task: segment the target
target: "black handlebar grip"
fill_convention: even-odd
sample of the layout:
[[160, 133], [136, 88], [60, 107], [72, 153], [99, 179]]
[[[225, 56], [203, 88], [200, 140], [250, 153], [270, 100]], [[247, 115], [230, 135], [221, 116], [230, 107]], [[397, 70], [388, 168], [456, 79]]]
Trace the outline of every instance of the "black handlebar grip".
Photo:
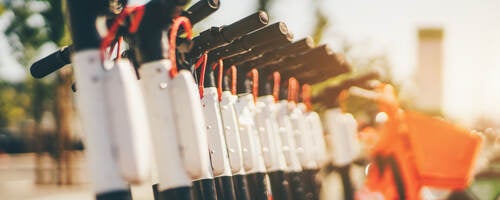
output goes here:
[[283, 62], [284, 65], [292, 66], [293, 65], [303, 64], [314, 63], [320, 61], [329, 55], [333, 53], [331, 49], [326, 45], [322, 45], [320, 46], [315, 48], [302, 54], [296, 56], [290, 57]]
[[350, 72], [350, 69], [343, 67], [335, 57], [334, 55], [330, 55], [324, 58], [322, 62], [316, 63], [311, 63], [307, 65], [303, 65], [299, 68], [297, 70], [285, 72], [283, 73], [294, 77], [301, 82], [312, 84], [318, 83], [337, 76], [342, 74]]
[[300, 55], [302, 53], [310, 51], [314, 47], [314, 43], [312, 39], [313, 38], [307, 37], [305, 38], [300, 40], [293, 43], [280, 48], [273, 51], [271, 51], [265, 54], [260, 58], [253, 61], [254, 62], [246, 63], [251, 66], [255, 66], [261, 68], [269, 65], [270, 64], [278, 63], [283, 59], [288, 57], [292, 57], [296, 55]]
[[270, 42], [256, 47], [251, 50], [250, 52], [232, 57], [225, 60], [224, 61], [225, 66], [229, 67], [232, 65], [236, 65], [242, 63], [259, 58], [261, 56], [265, 53], [270, 51], [275, 50], [280, 47], [286, 46], [290, 44], [292, 44], [291, 43], [288, 37], [286, 40], [278, 39], [279, 40], [274, 40]]
[[215, 62], [220, 59], [225, 59], [225, 58], [241, 54], [246, 52], [250, 50], [251, 49], [246, 48], [241, 44], [242, 42], [238, 40], [237, 40], [232, 43], [228, 45], [218, 48], [213, 50], [208, 53], [208, 61], [207, 61], [209, 64]]
[[306, 62], [302, 64], [301, 65], [301, 66], [291, 70], [286, 68], [281, 71], [282, 72], [286, 72], [291, 71], [295, 73], [305, 73], [309, 71], [312, 72], [320, 72], [324, 74], [332, 75], [336, 75], [339, 74], [338, 72], [344, 73], [349, 71], [347, 71], [336, 69], [341, 67], [339, 62], [334, 55], [324, 55], [326, 56], [318, 57], [318, 59], [313, 62]]
[[281, 22], [279, 22], [272, 25], [265, 27], [254, 32], [244, 36], [234, 41], [230, 44], [216, 49], [209, 52], [209, 61], [215, 61], [219, 59], [223, 59], [244, 53], [249, 51], [253, 48], [273, 41], [274, 40], [289, 40], [288, 31], [285, 24]]
[[220, 5], [219, 0], [200, 0], [189, 8], [188, 10], [183, 13], [183, 15], [187, 17], [190, 20], [191, 24], [195, 24], [199, 22], [207, 17], [219, 9]]
[[273, 24], [266, 27], [260, 29], [256, 31], [241, 38], [249, 48], [252, 48], [265, 43], [278, 39], [289, 39], [290, 37], [286, 24], [282, 22], [278, 22]]
[[234, 40], [246, 34], [264, 26], [268, 24], [268, 17], [266, 13], [262, 11], [260, 11], [238, 21], [226, 26], [217, 27], [213, 27], [200, 33], [197, 37], [193, 38], [194, 46], [190, 53], [185, 56], [189, 59], [197, 59], [203, 52], [215, 49], [222, 46], [232, 42]]
[[[328, 79], [351, 71], [351, 67], [349, 63], [344, 60], [339, 54], [330, 54], [319, 58], [316, 60], [307, 62], [302, 66], [294, 71], [294, 73], [304, 75], [305, 78], [314, 79], [315, 82]], [[304, 73], [309, 71], [311, 73]]]
[[55, 52], [39, 60], [31, 65], [30, 70], [31, 75], [35, 78], [42, 78], [51, 73], [56, 71], [66, 65], [71, 63], [70, 58], [73, 48], [72, 46], [66, 46]]
[[233, 40], [243, 35], [253, 31], [264, 26], [268, 24], [269, 20], [269, 18], [266, 12], [262, 11], [258, 11], [258, 12], [244, 18], [227, 26], [223, 26], [223, 28], [221, 32], [223, 36], [226, 40]]
[[306, 37], [306, 38], [299, 40], [285, 47], [280, 49], [277, 53], [282, 56], [290, 55], [292, 54], [296, 54], [296, 52], [303, 51], [307, 51], [313, 48], [314, 46], [314, 42], [312, 38], [310, 37]]
[[276, 50], [271, 51], [261, 56], [260, 58], [243, 63], [242, 66], [262, 68], [271, 64], [274, 64], [280, 62], [283, 58], [298, 54], [307, 51], [311, 50], [314, 45], [312, 39], [308, 37], [307, 38], [297, 41], [289, 45], [283, 47]]
[[[275, 62], [271, 64], [257, 65], [258, 67], [267, 71], [274, 71], [276, 70], [281, 72], [279, 73], [287, 73], [295, 71], [302, 66], [318, 65], [325, 66], [321, 62], [331, 55], [331, 50], [326, 45], [322, 45], [306, 52], [293, 56], [288, 57], [278, 62]], [[333, 63], [325, 63], [330, 65]]]

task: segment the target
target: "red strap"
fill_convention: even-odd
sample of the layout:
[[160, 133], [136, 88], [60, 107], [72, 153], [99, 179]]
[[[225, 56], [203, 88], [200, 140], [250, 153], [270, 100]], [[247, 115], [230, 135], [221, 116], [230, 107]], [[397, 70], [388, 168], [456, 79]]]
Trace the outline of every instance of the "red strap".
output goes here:
[[298, 80], [294, 78], [293, 77], [294, 81], [294, 85], [295, 83], [294, 90], [295, 88], [294, 93], [293, 99], [296, 104], [298, 102], [299, 94], [301, 87], [300, 89], [300, 84]]
[[207, 53], [204, 53], [198, 60], [195, 65], [195, 70], [201, 67], [201, 71], [198, 85], [199, 87], [200, 98], [202, 98], [204, 94], [204, 80], [206, 68], [208, 58]]
[[275, 101], [277, 102], [279, 99], [280, 86], [281, 76], [279, 72], [273, 72], [273, 89], [272, 93]]
[[229, 73], [231, 77], [231, 84], [230, 91], [231, 89], [231, 94], [236, 95], [237, 74], [237, 69], [235, 65], [232, 65], [230, 69], [229, 69], [227, 73]]
[[246, 75], [249, 76], [252, 78], [253, 85], [252, 83], [252, 93], [255, 101], [257, 100], [259, 84], [258, 85], [259, 79], [259, 74], [257, 70], [257, 69], [254, 68]]
[[131, 12], [135, 12], [133, 13], [135, 14], [131, 20], [129, 28], [129, 32], [131, 33], [135, 33], [139, 27], [140, 23], [141, 22], [144, 15], [145, 7], [146, 6], [138, 6], [131, 11]]
[[134, 14], [131, 20], [131, 25], [128, 32], [135, 33], [141, 21], [144, 14], [144, 8], [145, 10], [144, 4], [140, 6], [128, 7], [121, 13], [118, 16], [114, 21], [109, 30], [106, 36], [104, 36], [101, 42], [100, 51], [101, 49], [101, 58], [104, 59], [104, 50], [112, 44], [116, 37], [116, 35], [120, 26], [125, 20], [126, 17], [131, 15]]
[[180, 17], [175, 18], [172, 25], [170, 33], [169, 42], [169, 58], [172, 62], [172, 66], [170, 71], [170, 75], [172, 78], [176, 76], [178, 72], [177, 68], [176, 57], [176, 41], [178, 33], [180, 26], [184, 26], [183, 27], [186, 33], [186, 38], [190, 40], [192, 39], [192, 30], [190, 22], [188, 18], [183, 16], [178, 16]]
[[120, 36], [118, 41], [117, 48], [117, 53], [116, 57], [117, 59], [121, 59], [121, 55], [120, 50], [121, 52], [121, 46], [123, 41], [123, 37], [121, 36]]
[[303, 84], [302, 89], [302, 100], [306, 107], [306, 110], [310, 111], [311, 110], [312, 110], [311, 98], [311, 94], [312, 90], [311, 91], [311, 86], [307, 84]]
[[297, 102], [297, 97], [298, 85], [298, 81], [294, 78], [292, 77], [288, 79], [288, 101], [295, 102]]
[[219, 59], [218, 62], [213, 65], [212, 68], [214, 71], [217, 67], [218, 69], [218, 73], [217, 86], [218, 98], [220, 102], [222, 99], [222, 87], [223, 69], [223, 63], [222, 59]]

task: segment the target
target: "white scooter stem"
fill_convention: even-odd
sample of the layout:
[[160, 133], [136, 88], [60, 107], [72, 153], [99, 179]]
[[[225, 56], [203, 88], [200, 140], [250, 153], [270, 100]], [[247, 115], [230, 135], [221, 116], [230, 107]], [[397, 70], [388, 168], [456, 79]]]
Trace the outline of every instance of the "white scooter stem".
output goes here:
[[297, 105], [301, 110], [306, 122], [307, 130], [309, 130], [309, 134], [311, 139], [311, 143], [312, 147], [311, 152], [314, 159], [318, 166], [318, 169], [323, 166], [327, 159], [325, 139], [324, 134], [324, 130], [321, 123], [321, 120], [318, 114], [312, 110], [311, 93], [312, 95], [311, 86], [307, 84], [303, 84], [301, 88], [301, 102]]
[[223, 124], [225, 140], [226, 142], [231, 170], [232, 174], [244, 174], [243, 165], [240, 137], [238, 122], [234, 105], [236, 101], [237, 97], [232, 95], [230, 91], [223, 91], [220, 103], [220, 110]]
[[[86, 50], [75, 52], [72, 56], [72, 62], [74, 66], [74, 70], [75, 80], [77, 81], [79, 90], [76, 94], [76, 100], [86, 138], [85, 137], [86, 147], [86, 155], [93, 185], [93, 189], [96, 193], [98, 199], [102, 196], [107, 196], [115, 192], [128, 192], [128, 186], [121, 176], [118, 164], [115, 159], [113, 153], [114, 146], [110, 127], [109, 114], [105, 104], [106, 100], [106, 96], [104, 92], [104, 87], [105, 72], [102, 64], [100, 50]], [[117, 195], [122, 197], [127, 195]]]
[[258, 133], [255, 126], [255, 108], [254, 97], [249, 93], [247, 94], [240, 94], [235, 104], [236, 112], [237, 113], [240, 127], [240, 135], [242, 148], [244, 166], [246, 174], [253, 173], [266, 173], [266, 170], [263, 155], [261, 149], [262, 149], [259, 138]]
[[266, 170], [260, 144], [258, 133], [255, 127], [255, 107], [254, 98], [251, 93], [238, 94], [238, 99], [235, 104], [235, 106], [238, 117], [240, 128], [240, 134], [243, 152], [243, 157], [244, 165], [252, 199], [267, 199], [267, 187], [265, 178]]
[[179, 137], [181, 146], [190, 148], [182, 150], [182, 157], [184, 160], [185, 166], [193, 182], [193, 190], [194, 198], [202, 198], [206, 200], [212, 200], [217, 199], [215, 188], [215, 184], [209, 156], [206, 126], [201, 104], [198, 88], [191, 73], [186, 70], [180, 70], [176, 77], [173, 78], [170, 89], [172, 100], [175, 106], [173, 108], [176, 118], [176, 125], [178, 128]]
[[325, 144], [326, 139], [324, 136], [324, 131], [321, 120], [317, 112], [311, 111], [305, 112], [305, 116], [308, 122], [312, 135], [313, 142], [313, 146], [315, 147], [314, 153], [315, 157], [317, 163], [320, 168], [325, 165], [326, 162], [328, 158], [326, 146], [326, 142]]
[[208, 144], [212, 167], [213, 173], [215, 177], [226, 176], [231, 176], [231, 169], [229, 165], [228, 155], [225, 142], [221, 116], [220, 111], [218, 97], [217, 88], [213, 87], [204, 88], [204, 93], [201, 102], [203, 113], [205, 117], [206, 128], [207, 132]]
[[299, 89], [299, 85], [298, 81], [294, 78], [288, 78], [288, 87], [287, 91], [289, 103], [288, 102], [289, 116], [292, 123], [294, 136], [296, 143], [296, 150], [297, 154], [302, 166], [303, 171], [302, 174], [303, 188], [306, 193], [306, 196], [311, 196], [313, 200], [318, 198], [319, 192], [315, 179], [315, 175], [318, 169], [315, 161], [313, 158], [313, 148], [311, 142], [310, 133], [308, 132], [306, 120], [303, 115], [302, 108], [296, 103], [298, 99]]
[[129, 183], [140, 183], [149, 177], [151, 161], [151, 139], [149, 126], [144, 102], [142, 92], [133, 67], [127, 59], [118, 59], [110, 70], [106, 71], [106, 75], [104, 81], [104, 93], [106, 97], [106, 102], [103, 102], [108, 110], [112, 138], [115, 145], [114, 155], [122, 175]]
[[201, 106], [198, 90], [194, 85], [194, 80], [191, 73], [186, 70], [182, 70], [171, 80], [170, 93], [174, 107], [173, 108], [176, 118], [175, 120], [180, 144], [183, 148], [182, 153], [183, 162], [188, 172], [193, 180], [204, 179], [213, 179], [213, 174], [211, 170], [209, 155], [207, 147], [208, 145], [205, 127], [206, 127]]
[[148, 115], [154, 150], [154, 156], [157, 166], [159, 183], [158, 188], [160, 193], [169, 193], [178, 190], [189, 190], [191, 186], [191, 180], [186, 167], [180, 150], [188, 147], [181, 146], [178, 132], [178, 128], [176, 124], [170, 87], [172, 82], [168, 72], [171, 68], [171, 60], [165, 60], [154, 61], [142, 64], [139, 69]]
[[245, 171], [243, 167], [242, 148], [240, 137], [240, 133], [238, 121], [235, 108], [235, 103], [238, 97], [234, 95], [229, 91], [223, 91], [220, 103], [221, 114], [224, 128], [224, 132], [228, 151], [230, 164], [233, 175], [233, 181], [236, 197], [236, 199], [241, 200], [250, 200], [249, 190]]
[[296, 147], [294, 135], [294, 130], [289, 115], [288, 100], [282, 98], [277, 104], [278, 109], [277, 114], [277, 119], [279, 127], [279, 133], [282, 144], [283, 154], [285, 158], [287, 165], [286, 178], [289, 182], [291, 191], [294, 198], [301, 199], [306, 199], [304, 188], [302, 167], [296, 152]]
[[212, 170], [216, 181], [218, 196], [230, 200], [236, 198], [233, 187], [231, 170], [228, 157], [227, 146], [225, 141], [221, 115], [220, 110], [218, 96], [218, 92], [216, 87], [205, 87], [201, 101], [203, 113], [205, 118], [208, 142], [208, 147], [212, 166]]
[[334, 108], [332, 109], [328, 109], [324, 114], [324, 122], [326, 130], [329, 135], [329, 142], [331, 145], [331, 151], [330, 153], [332, 161], [334, 165], [340, 167], [348, 165], [355, 160], [358, 156], [360, 152], [360, 145], [358, 140], [356, 136], [357, 132], [357, 124], [355, 120], [352, 115], [347, 113], [343, 113], [339, 108]]
[[276, 141], [277, 129], [277, 124], [275, 116], [274, 97], [271, 95], [265, 95], [257, 98], [255, 113], [255, 122], [257, 130], [259, 133], [259, 137], [262, 148], [262, 153], [264, 158], [264, 162], [266, 166], [267, 172], [279, 171], [280, 170], [285, 170], [286, 166], [281, 150], [278, 146], [281, 142]]
[[105, 6], [98, 1], [89, 1], [69, 0], [65, 2], [69, 20], [75, 53], [70, 57], [74, 67], [75, 79], [80, 90], [76, 95], [77, 105], [81, 117], [83, 128], [86, 134], [86, 155], [94, 192], [97, 200], [106, 199], [131, 199], [130, 191], [127, 184], [120, 175], [120, 171], [113, 156], [114, 145], [110, 134], [110, 123], [108, 117], [108, 111], [105, 104], [106, 100], [103, 82], [105, 78], [99, 46], [101, 39], [98, 35], [96, 27], [96, 22]]
[[314, 159], [312, 149], [311, 139], [309, 131], [307, 128], [306, 120], [302, 112], [301, 108], [299, 108], [295, 102], [289, 102], [288, 106], [289, 108], [289, 116], [291, 121], [294, 132], [294, 136], [296, 144], [296, 152], [299, 159], [301, 163], [301, 165], [304, 170], [311, 169], [317, 169], [317, 165]]
[[306, 146], [306, 150], [311, 157], [310, 159], [313, 160], [316, 166], [315, 169], [319, 169], [320, 167], [319, 161], [324, 160], [325, 155], [324, 150], [325, 146], [323, 136], [321, 124], [317, 125], [319, 117], [316, 113], [312, 111], [308, 111], [304, 103], [301, 102], [296, 104], [296, 106], [300, 111], [302, 117], [304, 121], [305, 129], [304, 133], [308, 139]]
[[296, 152], [296, 144], [294, 136], [292, 123], [288, 114], [289, 113], [288, 104], [288, 100], [280, 100], [277, 104], [277, 114], [276, 116], [279, 128], [280, 139], [282, 146], [282, 150], [287, 166], [287, 172], [300, 172], [303, 170]]
[[253, 115], [249, 106], [248, 100], [253, 102], [253, 97], [249, 94], [245, 94], [245, 96], [241, 96], [236, 100], [235, 105], [235, 109], [237, 116], [239, 126], [240, 138], [241, 145], [242, 151], [243, 167], [246, 173], [250, 173], [258, 171], [259, 155], [258, 150], [255, 149], [255, 143], [254, 139], [255, 129]]
[[269, 155], [272, 159], [268, 161], [267, 172], [269, 177], [273, 199], [278, 200], [287, 200], [292, 198], [291, 191], [285, 175], [287, 168], [284, 156], [282, 151], [282, 147], [279, 132], [278, 123], [276, 118], [277, 108], [274, 97], [271, 94], [257, 97], [256, 110], [256, 123], [260, 134], [259, 134], [263, 147], [266, 142], [263, 140], [268, 140]]
[[320, 169], [317, 158], [318, 154], [317, 150], [317, 146], [315, 146], [315, 135], [317, 134], [311, 125], [310, 121], [307, 117], [306, 112], [306, 105], [301, 102], [296, 104], [296, 109], [300, 110], [302, 120], [306, 129], [302, 132], [308, 140], [304, 141], [306, 154], [309, 158], [309, 162], [314, 163], [314, 167], [304, 169], [304, 179], [307, 192], [308, 190], [308, 195], [312, 195], [314, 199], [319, 199], [319, 194], [321, 185], [316, 180], [316, 176]]
[[344, 113], [338, 108], [333, 108], [325, 111], [324, 116], [324, 122], [325, 128], [329, 136], [328, 141], [330, 145], [330, 154], [332, 163], [341, 177], [344, 190], [343, 192], [346, 199], [353, 199], [354, 197], [353, 187], [349, 171], [350, 171], [351, 164], [358, 156], [360, 152], [360, 145], [356, 136], [357, 132], [357, 125], [355, 120], [351, 114]]

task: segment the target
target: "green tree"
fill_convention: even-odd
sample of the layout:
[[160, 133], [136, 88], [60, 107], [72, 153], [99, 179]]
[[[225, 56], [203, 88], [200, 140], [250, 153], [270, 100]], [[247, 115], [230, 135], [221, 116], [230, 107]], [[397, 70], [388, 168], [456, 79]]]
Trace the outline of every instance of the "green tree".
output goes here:
[[[39, 53], [38, 51], [42, 45], [48, 42], [52, 42], [59, 46], [69, 43], [69, 38], [65, 26], [62, 10], [62, 0], [22, 0], [20, 1], [9, 1], [5, 4], [7, 9], [12, 12], [14, 16], [9, 25], [5, 30], [5, 33], [8, 37], [11, 45], [16, 53], [18, 62], [25, 66], [29, 66], [33, 61], [34, 57]], [[27, 79], [25, 84], [30, 85], [29, 92], [33, 95], [31, 108], [29, 110], [36, 122], [40, 122], [43, 111], [51, 109], [51, 104], [55, 89], [54, 81], [43, 81]]]
[[315, 11], [316, 19], [317, 19], [313, 32], [312, 37], [316, 43], [318, 43], [322, 40], [325, 30], [328, 26], [329, 19], [328, 21], [328, 19], [319, 8], [319, 6], [316, 6]]
[[[6, 3], [6, 7], [14, 16], [4, 32], [7, 37], [8, 37], [10, 45], [14, 50], [14, 55], [17, 55], [16, 58], [19, 63], [25, 66], [29, 65], [37, 54], [39, 49], [45, 42], [49, 41], [48, 30], [45, 22], [39, 20], [44, 18], [36, 11], [41, 11], [45, 12], [43, 6], [48, 7], [43, 4], [36, 4], [40, 2], [28, 0], [26, 1], [9, 1]], [[45, 103], [44, 100], [48, 95], [45, 88], [50, 87], [50, 84], [43, 82], [35, 81], [32, 79], [26, 79], [25, 84], [30, 86], [26, 92], [33, 94], [31, 106], [27, 108], [36, 122], [40, 122]], [[34, 9], [31, 7], [36, 7], [39, 9]]]
[[[51, 42], [59, 46], [67, 45], [70, 41], [68, 32], [64, 22], [63, 5], [63, 0], [20, 0], [7, 2], [6, 6], [15, 16], [5, 31], [5, 33], [10, 40], [11, 46], [16, 46], [15, 50], [19, 53], [17, 58], [20, 63], [26, 66], [30, 65], [34, 58], [39, 53], [38, 50], [44, 43]], [[35, 121], [35, 134], [39, 135], [41, 131], [40, 126], [42, 115], [45, 111], [53, 110], [56, 116], [57, 128], [56, 132], [58, 136], [56, 141], [57, 150], [53, 155], [57, 162], [57, 166], [60, 172], [63, 166], [68, 166], [68, 157], [65, 152], [69, 145], [69, 139], [72, 109], [72, 100], [70, 92], [71, 80], [71, 71], [63, 70], [62, 72], [58, 72], [55, 80], [42, 80], [44, 81], [29, 79], [25, 83], [31, 87], [31, 93], [33, 97], [31, 103], [31, 115]], [[41, 144], [37, 143], [37, 152], [42, 150]], [[63, 183], [62, 176], [58, 176], [58, 183]], [[69, 183], [72, 181], [67, 178], [65, 182]], [[36, 162], [40, 162], [38, 156]], [[64, 177], [71, 178], [70, 175]]]
[[27, 85], [22, 83], [9, 83], [4, 81], [0, 81], [0, 127], [7, 127], [26, 118], [29, 114], [25, 108], [30, 107], [30, 97], [29, 93], [23, 91], [27, 91]]
[[0, 3], [0, 15], [3, 14], [4, 10], [5, 12], [5, 7], [3, 3]]

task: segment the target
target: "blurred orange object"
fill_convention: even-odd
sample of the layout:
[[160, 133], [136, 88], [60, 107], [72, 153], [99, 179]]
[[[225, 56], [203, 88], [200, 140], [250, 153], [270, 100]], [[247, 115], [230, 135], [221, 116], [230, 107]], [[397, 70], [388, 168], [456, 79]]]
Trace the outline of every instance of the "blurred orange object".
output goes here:
[[386, 199], [403, 199], [412, 200], [420, 199], [420, 189], [424, 186], [428, 186], [452, 190], [463, 189], [469, 184], [472, 178], [472, 171], [479, 151], [481, 147], [482, 139], [477, 135], [472, 134], [468, 131], [445, 121], [413, 112], [404, 111], [400, 109], [392, 86], [382, 84], [374, 91], [364, 91], [357, 89], [352, 92], [356, 95], [360, 95], [377, 101], [380, 111], [387, 113], [388, 119], [379, 133], [379, 137], [370, 154], [373, 162], [369, 169], [366, 184], [370, 191], [374, 191], [382, 193]]
[[408, 127], [409, 138], [416, 162], [416, 167], [419, 173], [420, 182], [424, 185], [440, 188], [463, 189], [471, 182], [473, 167], [481, 146], [481, 140], [480, 136], [473, 134], [466, 130], [462, 129], [442, 120], [411, 112], [405, 112], [405, 120]]
[[369, 144], [370, 145], [375, 145], [378, 140], [379, 136], [379, 134], [376, 129], [370, 126], [368, 126], [364, 128], [359, 132], [359, 136], [360, 140], [361, 140]]

